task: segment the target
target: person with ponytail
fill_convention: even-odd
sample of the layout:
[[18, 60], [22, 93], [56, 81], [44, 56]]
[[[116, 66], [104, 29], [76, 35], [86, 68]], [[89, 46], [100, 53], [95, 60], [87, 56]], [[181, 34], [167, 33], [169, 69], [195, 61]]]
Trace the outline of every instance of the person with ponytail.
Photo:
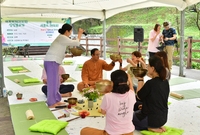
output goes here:
[[133, 131], [136, 129], [132, 123], [133, 113], [133, 106], [135, 102], [135, 93], [133, 89], [129, 84], [130, 83], [131, 84], [132, 82], [126, 72], [121, 70], [117, 70], [111, 73], [111, 80], [113, 83], [113, 88], [111, 92], [104, 95], [101, 106], [101, 113], [106, 116], [106, 125], [104, 130], [97, 129], [89, 127], [86, 127], [82, 129], [80, 135], [133, 135]]
[[155, 55], [149, 58], [148, 73], [151, 75], [152, 79], [147, 81], [144, 85], [144, 83], [143, 78], [138, 78], [138, 86], [136, 94], [138, 99], [142, 100], [142, 109], [134, 112], [133, 117], [133, 123], [135, 126], [136, 130], [147, 130], [147, 129], [154, 132], [164, 132], [167, 130], [162, 126], [167, 122], [168, 112], [168, 100], [170, 89], [168, 80], [166, 78], [166, 69], [161, 58]]
[[166, 69], [166, 79], [169, 80], [170, 80], [171, 74], [169, 67], [168, 59], [167, 54], [165, 51], [160, 51], [158, 52], [154, 55], [161, 57], [161, 58], [163, 61], [163, 63]]
[[51, 44], [49, 49], [48, 50], [44, 59], [44, 66], [47, 76], [47, 106], [48, 104], [49, 108], [53, 108], [56, 106], [58, 106], [63, 104], [65, 103], [60, 102], [61, 100], [61, 96], [59, 92], [59, 89], [60, 83], [58, 71], [59, 69], [59, 65], [62, 64], [63, 59], [65, 58], [65, 54], [67, 46], [78, 46], [80, 45], [80, 41], [82, 34], [85, 31], [79, 27], [78, 36], [76, 40], [72, 40], [68, 37], [71, 35], [72, 31], [72, 26], [69, 24], [65, 24], [57, 31], [60, 33], [57, 37]]

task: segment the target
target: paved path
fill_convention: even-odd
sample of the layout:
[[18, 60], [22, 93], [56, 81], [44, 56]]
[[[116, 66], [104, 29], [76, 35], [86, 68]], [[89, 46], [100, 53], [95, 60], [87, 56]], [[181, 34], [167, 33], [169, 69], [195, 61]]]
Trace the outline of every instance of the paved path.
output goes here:
[[7, 98], [0, 98], [0, 132], [1, 132], [0, 134], [3, 135], [14, 135], [14, 131], [13, 128], [10, 114], [10, 110]]

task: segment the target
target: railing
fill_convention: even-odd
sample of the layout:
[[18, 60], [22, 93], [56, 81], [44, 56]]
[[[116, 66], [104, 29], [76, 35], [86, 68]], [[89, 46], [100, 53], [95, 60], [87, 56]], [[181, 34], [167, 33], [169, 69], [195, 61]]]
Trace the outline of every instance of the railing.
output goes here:
[[[134, 39], [127, 39], [118, 37], [116, 38], [107, 38], [106, 41], [107, 41], [106, 50], [107, 53], [117, 53], [123, 55], [131, 55], [132, 52], [139, 49], [143, 56], [145, 56], [147, 52], [147, 47], [148, 39], [143, 39], [145, 40], [141, 43], [137, 43], [132, 40]], [[184, 41], [187, 45], [186, 49], [185, 47], [183, 51], [187, 52], [187, 57], [184, 57], [184, 61], [186, 62], [186, 68], [190, 69], [191, 67], [192, 69], [192, 62], [200, 62], [200, 59], [196, 59], [192, 58], [192, 52], [200, 52], [200, 50], [192, 49], [192, 44], [195, 42], [200, 42], [200, 40], [193, 40], [192, 37], [187, 37], [189, 38]], [[85, 39], [80, 39], [85, 43], [81, 43], [86, 49], [86, 56], [88, 56], [88, 54], [91, 49], [91, 47], [95, 48], [99, 48], [99, 49], [101, 53], [101, 58], [103, 55], [103, 39], [102, 37], [96, 38], [90, 38], [86, 37]], [[178, 60], [181, 58], [173, 56], [175, 57], [173, 57], [174, 60]], [[96, 41], [96, 43], [89, 43], [92, 41]], [[180, 48], [178, 48], [178, 51], [180, 51]]]

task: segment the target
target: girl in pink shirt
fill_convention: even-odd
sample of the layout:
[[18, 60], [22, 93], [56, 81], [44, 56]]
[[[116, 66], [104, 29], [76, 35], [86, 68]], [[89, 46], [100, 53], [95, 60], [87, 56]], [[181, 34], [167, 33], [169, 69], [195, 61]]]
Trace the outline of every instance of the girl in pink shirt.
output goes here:
[[101, 113], [105, 115], [106, 115], [106, 125], [104, 130], [101, 130], [93, 128], [87, 127], [82, 129], [81, 131], [81, 135], [133, 135], [133, 131], [136, 129], [132, 123], [133, 113], [133, 107], [136, 101], [135, 98], [135, 94], [133, 90], [131, 89], [130, 91], [130, 88], [127, 82], [131, 83], [131, 81], [132, 80], [128, 79], [128, 76], [125, 71], [119, 70], [117, 70], [111, 73], [111, 80], [113, 83], [113, 88], [111, 92], [104, 95], [104, 97], [101, 106]]
[[159, 51], [156, 47], [160, 46], [159, 45], [159, 41], [161, 40], [162, 35], [160, 31], [161, 27], [161, 25], [160, 24], [156, 24], [153, 30], [150, 31], [149, 36], [148, 50], [149, 54], [150, 57], [154, 55], [155, 53]]

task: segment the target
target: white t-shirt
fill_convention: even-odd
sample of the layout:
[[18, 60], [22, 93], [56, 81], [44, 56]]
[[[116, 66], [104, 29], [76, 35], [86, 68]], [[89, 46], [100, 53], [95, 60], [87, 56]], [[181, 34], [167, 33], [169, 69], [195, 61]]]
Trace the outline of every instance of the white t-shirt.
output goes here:
[[136, 79], [136, 78], [130, 69], [130, 67], [134, 67], [133, 66], [132, 64], [128, 64], [125, 68], [127, 69], [127, 73], [130, 75], [133, 85], [137, 87], [138, 85], [138, 79]]
[[60, 34], [52, 43], [49, 49], [46, 54], [45, 59], [44, 57], [44, 61], [54, 61], [59, 64], [62, 64], [63, 59], [64, 59], [67, 46], [79, 46], [80, 44], [78, 39], [76, 40], [72, 40], [68, 37], [64, 35]]
[[124, 94], [112, 93], [113, 92], [105, 94], [100, 108], [106, 111], [106, 122], [105, 131], [110, 135], [118, 135], [132, 132], [136, 129], [135, 128], [132, 122], [133, 114], [133, 107], [136, 101], [135, 96], [135, 94], [133, 90], [130, 90]]

